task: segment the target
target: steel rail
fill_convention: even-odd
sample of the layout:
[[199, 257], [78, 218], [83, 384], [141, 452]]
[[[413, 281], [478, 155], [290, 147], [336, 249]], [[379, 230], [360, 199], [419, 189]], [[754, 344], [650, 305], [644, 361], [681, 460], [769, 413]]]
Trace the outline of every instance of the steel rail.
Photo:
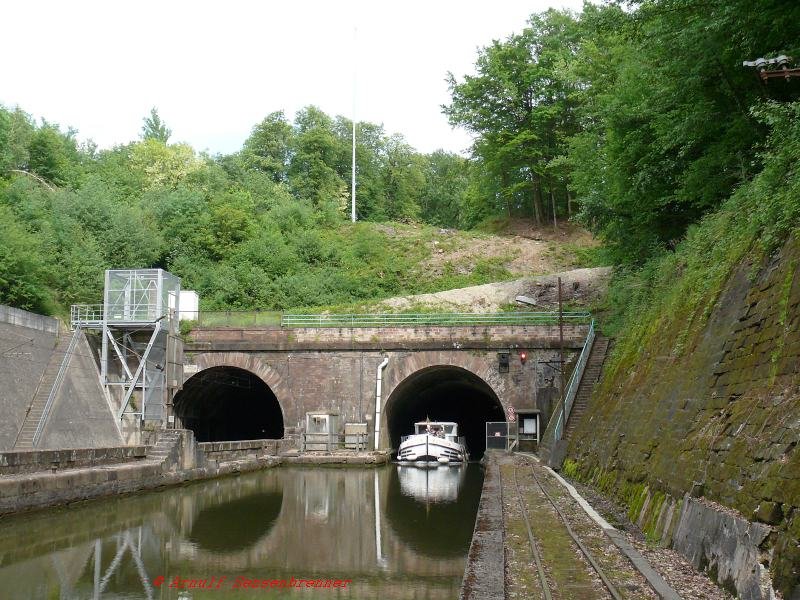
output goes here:
[[[514, 465], [513, 478], [519, 504], [525, 525], [528, 538], [538, 575], [540, 583], [545, 600], [552, 600], [552, 594], [543, 567], [543, 563], [530, 522], [528, 514], [517, 478], [517, 474], [516, 465]], [[502, 473], [498, 464], [498, 472], [500, 480], [501, 500], [502, 507]]]
[[[534, 480], [544, 495], [556, 511], [570, 536], [600, 578], [606, 588], [615, 600], [623, 600], [622, 596], [607, 576], [595, 559], [589, 550], [580, 540], [572, 529], [568, 521], [563, 513], [556, 504], [552, 498], [547, 492], [537, 476], [534, 467], [530, 463], [526, 463], [529, 467]], [[514, 464], [514, 474], [516, 479], [516, 472], [517, 468]]]

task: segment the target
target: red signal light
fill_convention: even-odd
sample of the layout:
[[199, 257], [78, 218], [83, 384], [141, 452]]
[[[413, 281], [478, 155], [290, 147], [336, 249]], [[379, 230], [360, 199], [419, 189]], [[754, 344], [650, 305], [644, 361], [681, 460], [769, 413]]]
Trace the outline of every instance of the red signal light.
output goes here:
[[519, 353], [520, 360], [523, 365], [526, 361], [527, 357], [527, 353], [524, 351], [523, 351]]

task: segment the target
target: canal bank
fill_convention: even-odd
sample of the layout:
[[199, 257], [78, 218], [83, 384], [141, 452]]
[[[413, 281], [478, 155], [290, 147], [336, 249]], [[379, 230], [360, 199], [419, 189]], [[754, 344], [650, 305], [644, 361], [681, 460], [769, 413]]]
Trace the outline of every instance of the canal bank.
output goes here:
[[192, 432], [187, 430], [173, 430], [159, 433], [156, 443], [150, 446], [8, 452], [0, 453], [0, 515], [50, 507], [108, 496], [141, 492], [167, 486], [270, 468], [283, 464], [321, 466], [349, 466], [366, 467], [386, 464], [390, 458], [389, 452], [299, 453], [293, 439], [197, 443]]

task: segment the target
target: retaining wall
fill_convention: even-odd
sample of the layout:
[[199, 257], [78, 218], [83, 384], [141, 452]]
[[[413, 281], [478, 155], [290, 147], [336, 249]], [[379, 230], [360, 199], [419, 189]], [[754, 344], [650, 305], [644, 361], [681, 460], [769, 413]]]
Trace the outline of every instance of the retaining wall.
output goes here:
[[147, 446], [117, 447], [57, 450], [37, 450], [0, 453], [0, 475], [14, 475], [28, 473], [115, 464], [146, 458]]
[[[611, 356], [602, 381], [570, 443], [569, 455], [579, 476], [624, 500], [631, 509], [630, 516], [643, 522], [650, 535], [685, 551], [691, 559], [743, 598], [769, 598], [768, 586], [753, 586], [751, 576], [767, 565], [776, 587], [787, 598], [800, 598], [800, 452], [797, 448], [800, 435], [800, 240], [792, 239], [778, 252], [766, 258], [747, 258], [733, 269], [728, 280], [710, 304], [673, 322], [673, 315], [650, 315], [653, 324], [635, 356]], [[744, 522], [764, 524], [771, 532], [765, 539], [751, 541], [759, 551], [749, 552], [745, 563], [742, 553], [721, 537], [726, 529], [745, 527], [736, 520], [722, 527], [698, 527], [693, 531], [706, 537], [682, 544], [674, 534], [686, 510], [685, 495], [703, 497]], [[665, 526], [667, 510], [672, 510], [671, 526]]]

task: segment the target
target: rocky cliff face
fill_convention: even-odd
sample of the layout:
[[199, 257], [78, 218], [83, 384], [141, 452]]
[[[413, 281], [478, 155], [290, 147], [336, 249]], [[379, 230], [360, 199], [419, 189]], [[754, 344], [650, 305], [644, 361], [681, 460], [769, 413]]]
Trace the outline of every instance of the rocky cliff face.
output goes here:
[[[797, 448], [800, 435], [800, 240], [792, 239], [774, 256], [761, 260], [745, 259], [733, 270], [715, 301], [687, 316], [685, 331], [673, 331], [658, 322], [649, 330], [638, 352], [614, 357], [571, 444], [567, 468], [624, 499], [650, 535], [669, 542], [690, 495], [732, 509], [749, 521], [769, 524], [771, 533], [757, 543], [760, 565], [769, 568], [774, 586], [788, 598], [800, 598], [800, 452]], [[698, 565], [719, 576], [713, 557], [698, 557]], [[731, 579], [721, 582], [743, 596], [757, 597], [744, 592]]]

